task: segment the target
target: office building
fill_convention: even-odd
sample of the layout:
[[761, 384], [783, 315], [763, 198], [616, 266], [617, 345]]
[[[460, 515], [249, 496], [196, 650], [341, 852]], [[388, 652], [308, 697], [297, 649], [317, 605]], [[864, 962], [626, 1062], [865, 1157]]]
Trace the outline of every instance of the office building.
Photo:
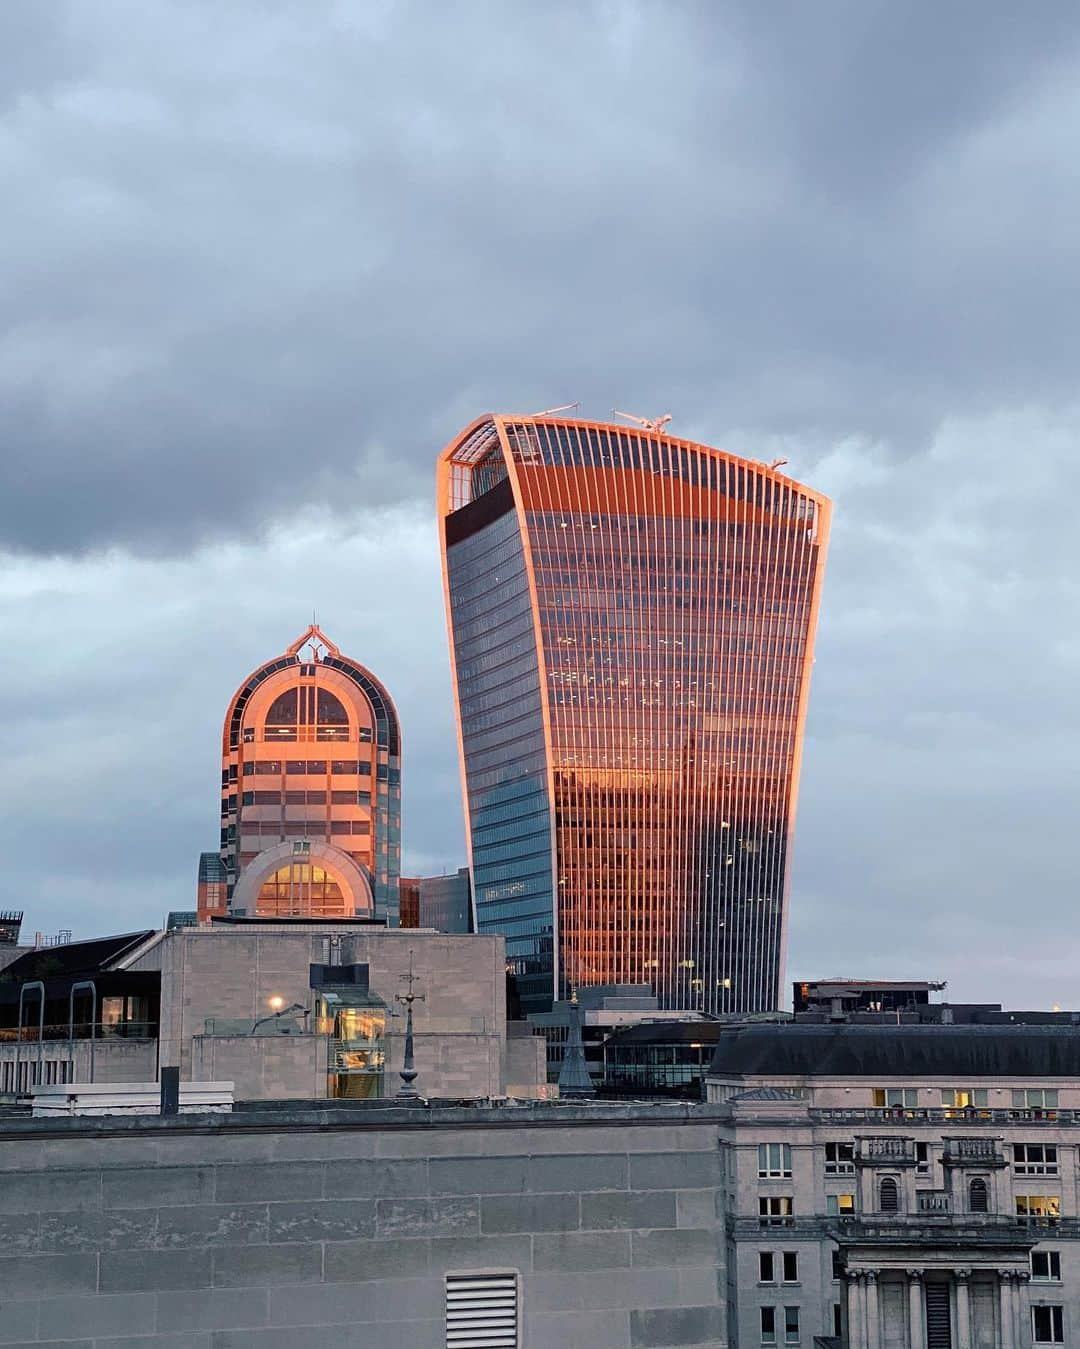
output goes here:
[[716, 1020], [677, 1020], [672, 1022], [644, 1021], [612, 1032], [602, 1043], [602, 1075], [598, 1084], [604, 1095], [641, 1098], [668, 1097], [695, 1100], [703, 1100], [706, 1077], [716, 1044], [721, 1036], [733, 1029], [729, 1023]]
[[201, 922], [214, 916], [261, 917], [324, 917], [375, 916], [397, 923], [401, 806], [401, 740], [397, 714], [387, 690], [367, 669], [346, 657], [314, 623], [281, 655], [263, 664], [245, 679], [229, 703], [223, 727], [219, 850], [199, 858], [198, 912]]
[[468, 868], [460, 868], [455, 873], [424, 877], [402, 877], [400, 883], [400, 923], [401, 927], [428, 928], [442, 932], [463, 934], [472, 931], [470, 882]]
[[562, 1068], [572, 1024], [580, 1038], [584, 1061], [594, 1086], [601, 1091], [607, 1084], [605, 1071], [606, 1047], [610, 1037], [627, 1028], [645, 1025], [667, 1025], [678, 1031], [679, 1026], [709, 1025], [700, 1014], [662, 1009], [649, 984], [620, 986], [592, 985], [580, 986], [575, 1002], [557, 1001], [548, 1012], [530, 1014], [529, 1023], [545, 1039], [549, 1082], [558, 1082]]
[[650, 983], [663, 1007], [729, 1012], [776, 1007], [780, 999], [791, 847], [803, 730], [830, 512], [828, 500], [765, 465], [660, 433], [559, 418], [484, 416], [456, 437], [439, 459], [438, 502], [477, 929], [504, 932], [527, 1011], [541, 1011], [579, 985]]

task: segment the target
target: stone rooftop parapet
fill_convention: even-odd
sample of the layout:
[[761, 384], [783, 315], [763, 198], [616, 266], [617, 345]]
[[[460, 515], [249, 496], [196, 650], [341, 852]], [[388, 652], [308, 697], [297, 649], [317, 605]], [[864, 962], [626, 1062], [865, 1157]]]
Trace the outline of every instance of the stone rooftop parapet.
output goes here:
[[655, 1101], [586, 1102], [532, 1101], [488, 1106], [430, 1103], [426, 1105], [396, 1105], [391, 1101], [315, 1101], [240, 1103], [232, 1113], [176, 1116], [92, 1116], [32, 1119], [28, 1113], [0, 1115], [0, 1147], [6, 1139], [81, 1136], [121, 1136], [178, 1133], [230, 1134], [288, 1130], [325, 1132], [347, 1130], [373, 1131], [550, 1127], [609, 1127], [620, 1123], [657, 1126], [722, 1122], [728, 1117], [721, 1107], [699, 1103]]

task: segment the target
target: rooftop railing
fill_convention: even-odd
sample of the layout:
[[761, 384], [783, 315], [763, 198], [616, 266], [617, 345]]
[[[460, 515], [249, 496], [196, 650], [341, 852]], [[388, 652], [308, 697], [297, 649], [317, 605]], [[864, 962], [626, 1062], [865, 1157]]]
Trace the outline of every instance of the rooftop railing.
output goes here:
[[[95, 1023], [92, 1029], [90, 1023], [74, 1023], [72, 1038], [76, 1040], [143, 1039], [156, 1039], [158, 1035], [158, 1023], [150, 1021], [129, 1021], [117, 1023]], [[0, 1027], [0, 1046], [7, 1044], [36, 1044], [39, 1040], [39, 1029], [37, 1025], [24, 1025], [20, 1034], [15, 1027]], [[46, 1024], [40, 1037], [44, 1042], [65, 1041], [69, 1040], [69, 1026], [65, 1024]]]

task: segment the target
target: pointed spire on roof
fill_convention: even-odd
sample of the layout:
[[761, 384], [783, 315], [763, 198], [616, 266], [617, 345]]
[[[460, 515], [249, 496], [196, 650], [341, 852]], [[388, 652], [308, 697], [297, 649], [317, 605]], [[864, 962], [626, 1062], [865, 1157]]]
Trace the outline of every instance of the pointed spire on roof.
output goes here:
[[580, 1010], [575, 989], [571, 995], [569, 1029], [565, 1052], [558, 1079], [560, 1097], [576, 1097], [595, 1096], [595, 1091], [585, 1058], [581, 1030]]
[[341, 653], [337, 645], [330, 640], [315, 622], [313, 613], [313, 621], [301, 635], [287, 649], [286, 654], [290, 656], [296, 656], [306, 644], [311, 646], [314, 660], [318, 660], [327, 654], [334, 657], [339, 657]]

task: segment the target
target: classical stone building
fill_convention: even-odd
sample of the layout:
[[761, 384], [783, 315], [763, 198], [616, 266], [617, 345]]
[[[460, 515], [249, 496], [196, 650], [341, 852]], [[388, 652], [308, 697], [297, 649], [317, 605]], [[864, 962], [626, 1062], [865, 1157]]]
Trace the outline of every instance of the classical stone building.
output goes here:
[[891, 1026], [770, 1024], [746, 1026], [719, 1037], [708, 1083], [708, 1099], [728, 1117], [719, 1134], [725, 1161], [729, 1338], [734, 1346], [810, 1345], [821, 1338], [856, 1349], [984, 1349], [1070, 1343], [1080, 1336], [1080, 1161], [1080, 1032], [1068, 1026]]

